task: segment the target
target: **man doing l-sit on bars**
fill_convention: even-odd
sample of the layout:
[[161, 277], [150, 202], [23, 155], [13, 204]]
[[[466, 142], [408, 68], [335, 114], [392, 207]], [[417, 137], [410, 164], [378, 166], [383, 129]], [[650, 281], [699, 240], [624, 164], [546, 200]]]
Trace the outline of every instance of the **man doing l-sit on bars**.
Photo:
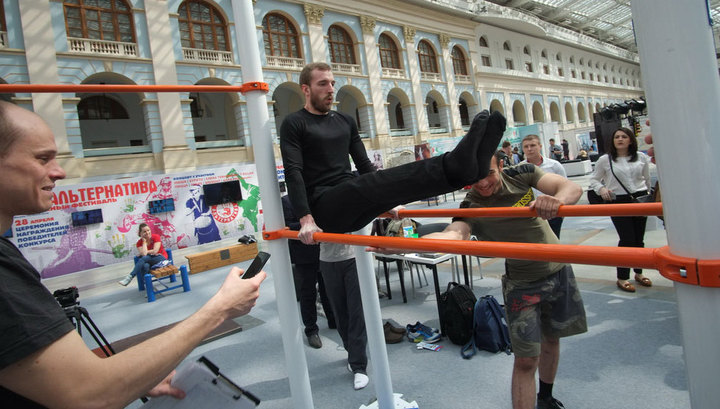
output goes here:
[[[334, 98], [335, 82], [331, 67], [324, 63], [312, 63], [305, 66], [300, 75], [300, 84], [305, 97], [305, 104], [302, 109], [287, 116], [280, 129], [280, 144], [289, 196], [301, 223], [299, 239], [306, 244], [314, 244], [313, 233], [324, 231], [339, 233], [357, 231], [379, 215], [399, 205], [459, 189], [487, 176], [491, 158], [497, 147], [505, 129], [506, 119], [497, 112], [490, 113], [483, 111], [475, 117], [468, 132], [453, 150], [443, 155], [383, 170], [376, 171], [368, 157], [354, 119], [345, 113], [331, 110]], [[348, 154], [352, 158], [360, 175], [352, 175]]]

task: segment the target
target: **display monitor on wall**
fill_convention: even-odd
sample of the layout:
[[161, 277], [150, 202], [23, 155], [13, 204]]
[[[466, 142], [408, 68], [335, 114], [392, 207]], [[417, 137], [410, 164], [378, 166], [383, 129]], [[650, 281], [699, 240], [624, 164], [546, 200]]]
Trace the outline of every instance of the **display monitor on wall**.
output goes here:
[[101, 209], [91, 209], [93, 210], [80, 211], [71, 213], [72, 225], [76, 227], [86, 225], [101, 223], [103, 222], [103, 217]]
[[223, 204], [223, 203], [238, 202], [242, 200], [242, 196], [240, 184], [238, 180], [235, 180], [218, 183], [203, 185], [204, 198], [205, 202], [208, 206]]
[[154, 214], [168, 212], [175, 210], [174, 200], [171, 198], [165, 198], [167, 199], [162, 199], [150, 201], [148, 205], [148, 211], [150, 214]]

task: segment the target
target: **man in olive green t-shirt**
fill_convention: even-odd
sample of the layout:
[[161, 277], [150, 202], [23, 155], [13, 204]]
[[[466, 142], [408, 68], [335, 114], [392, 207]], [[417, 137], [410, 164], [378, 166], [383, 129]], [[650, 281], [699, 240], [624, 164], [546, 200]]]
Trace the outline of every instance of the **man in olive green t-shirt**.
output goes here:
[[[514, 409], [534, 409], [537, 400], [537, 409], [563, 409], [563, 405], [551, 395], [559, 359], [559, 338], [586, 332], [587, 328], [583, 304], [571, 266], [562, 263], [508, 259], [506, 263], [506, 273], [503, 277], [503, 293], [513, 351], [515, 356], [512, 379], [512, 401]], [[559, 206], [577, 203], [582, 193], [582, 188], [564, 177], [544, 172], [530, 163], [504, 169], [499, 150], [492, 160], [488, 176], [472, 185], [472, 189], [461, 204], [460, 208], [479, 207], [529, 207], [537, 211], [538, 217], [524, 218], [497, 217], [457, 218], [442, 232], [427, 234], [423, 238], [466, 240], [473, 234], [482, 240], [492, 241], [555, 244], [559, 242], [546, 220], [557, 216]], [[540, 387], [536, 399], [535, 374], [539, 369]], [[531, 188], [541, 191], [544, 195], [535, 198]]]

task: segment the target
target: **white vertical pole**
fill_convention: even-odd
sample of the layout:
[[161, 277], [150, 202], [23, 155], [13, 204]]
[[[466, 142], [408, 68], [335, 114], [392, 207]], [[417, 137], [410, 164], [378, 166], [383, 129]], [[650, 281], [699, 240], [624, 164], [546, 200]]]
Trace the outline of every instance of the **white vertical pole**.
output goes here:
[[[667, 226], [669, 247], [673, 254], [700, 259], [720, 259], [720, 232], [717, 214], [717, 204], [720, 200], [717, 178], [720, 171], [720, 82], [706, 0], [632, 0], [632, 12], [654, 140], [659, 177], [662, 184], [665, 220]], [[720, 335], [720, 288], [702, 287], [675, 282], [691, 403], [693, 409], [717, 409], [720, 396], [718, 381], [720, 377], [720, 348], [718, 344]]]
[[[355, 255], [367, 334], [370, 354], [374, 370], [373, 375], [379, 409], [390, 409], [395, 408], [388, 358], [384, 337], [380, 307], [376, 286], [372, 255], [364, 250], [364, 246], [355, 246]], [[370, 235], [370, 227], [366, 226], [354, 234]]]
[[[302, 332], [296, 300], [287, 239], [269, 241], [269, 250], [273, 257], [271, 261], [282, 337], [293, 405], [293, 408], [312, 409], [313, 405]], [[270, 231], [285, 228], [278, 184], [268, 109], [265, 94], [260, 92], [248, 92], [245, 96], [247, 103], [249, 126], [262, 200], [265, 228]], [[243, 82], [261, 82], [263, 79], [256, 28], [251, 0], [232, 0], [232, 4], [237, 38], [237, 44], [242, 66]]]

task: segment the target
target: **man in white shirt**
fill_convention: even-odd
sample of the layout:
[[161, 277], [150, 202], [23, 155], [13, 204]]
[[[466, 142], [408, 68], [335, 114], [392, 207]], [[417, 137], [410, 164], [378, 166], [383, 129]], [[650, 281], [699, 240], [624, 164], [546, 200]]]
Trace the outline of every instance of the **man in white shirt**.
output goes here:
[[[525, 155], [525, 159], [522, 163], [530, 163], [539, 167], [547, 173], [553, 173], [561, 176], [567, 178], [566, 172], [563, 166], [556, 160], [542, 156], [542, 146], [538, 135], [531, 134], [524, 137], [522, 141], [522, 148]], [[563, 217], [556, 217], [548, 220], [551, 228], [557, 237], [560, 238], [560, 232], [563, 220]], [[533, 192], [537, 198], [542, 193], [533, 188]], [[554, 140], [550, 138], [551, 152]]]

